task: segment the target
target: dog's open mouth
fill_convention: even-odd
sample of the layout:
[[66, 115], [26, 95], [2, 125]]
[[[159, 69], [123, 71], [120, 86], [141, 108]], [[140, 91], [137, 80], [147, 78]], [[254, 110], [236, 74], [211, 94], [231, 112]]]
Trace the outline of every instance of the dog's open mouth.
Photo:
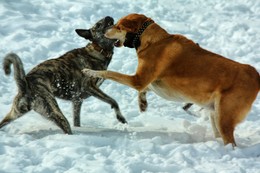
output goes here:
[[120, 40], [116, 40], [114, 44], [115, 47], [120, 47], [121, 43], [120, 45]]

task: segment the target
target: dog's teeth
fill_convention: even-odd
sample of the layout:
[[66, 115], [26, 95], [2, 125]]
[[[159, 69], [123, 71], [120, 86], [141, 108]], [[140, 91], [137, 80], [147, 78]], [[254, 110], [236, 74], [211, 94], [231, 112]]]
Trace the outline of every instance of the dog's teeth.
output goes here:
[[116, 40], [114, 43], [115, 46], [118, 47], [119, 47], [120, 43], [120, 40]]

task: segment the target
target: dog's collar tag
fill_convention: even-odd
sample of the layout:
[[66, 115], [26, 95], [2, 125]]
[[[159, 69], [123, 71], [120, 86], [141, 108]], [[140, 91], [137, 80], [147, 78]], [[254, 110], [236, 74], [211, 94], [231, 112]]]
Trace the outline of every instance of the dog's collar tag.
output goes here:
[[141, 44], [140, 39], [141, 34], [142, 34], [147, 27], [151, 24], [155, 22], [152, 20], [151, 20], [144, 22], [144, 23], [140, 29], [139, 29], [137, 33], [129, 32], [126, 34], [126, 39], [124, 43], [125, 48], [126, 47], [133, 48], [137, 49], [140, 45]]

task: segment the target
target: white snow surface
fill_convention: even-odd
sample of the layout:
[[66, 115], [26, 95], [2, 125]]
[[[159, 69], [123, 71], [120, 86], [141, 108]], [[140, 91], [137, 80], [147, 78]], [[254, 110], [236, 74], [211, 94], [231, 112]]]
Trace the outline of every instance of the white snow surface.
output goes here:
[[[183, 103], [169, 102], [152, 93], [148, 94], [149, 107], [146, 113], [139, 113], [136, 91], [128, 87], [106, 79], [101, 88], [119, 103], [122, 112], [129, 124], [124, 126], [118, 122], [110, 106], [94, 98], [90, 98], [84, 101], [81, 117], [82, 127], [78, 128], [72, 127], [74, 135], [65, 135], [59, 128], [36, 113], [32, 111], [21, 118], [0, 129], [0, 173], [7, 173], [149, 173], [153, 172], [170, 173], [182, 172], [187, 173], [260, 173], [260, 97], [258, 96], [247, 118], [236, 128], [235, 136], [238, 146], [233, 150], [231, 145], [224, 146], [221, 139], [215, 139], [206, 111], [194, 106], [190, 110], [198, 116], [191, 116], [182, 110]], [[7, 53], [14, 52], [20, 55], [27, 73], [39, 63], [51, 58], [56, 58], [72, 49], [85, 46], [87, 42], [75, 34], [74, 29], [91, 27], [97, 21], [105, 16], [112, 16], [116, 21], [129, 13], [142, 13], [153, 19], [170, 33], [182, 34], [200, 44], [204, 48], [239, 62], [249, 64], [260, 70], [260, 0], [195, 0], [148, 0], [142, 1], [134, 0], [130, 1], [124, 0], [117, 1], [107, 0], [60, 0], [56, 1], [48, 0], [0, 0], [0, 55], [1, 61]], [[115, 48], [115, 53], [108, 69], [128, 74], [134, 73], [137, 65], [137, 57], [134, 49], [124, 48]], [[0, 74], [0, 120], [4, 117], [10, 109], [13, 99], [17, 92], [17, 88], [13, 76], [5, 76], [1, 67]], [[60, 107], [72, 126], [72, 107], [70, 102], [58, 100]]]

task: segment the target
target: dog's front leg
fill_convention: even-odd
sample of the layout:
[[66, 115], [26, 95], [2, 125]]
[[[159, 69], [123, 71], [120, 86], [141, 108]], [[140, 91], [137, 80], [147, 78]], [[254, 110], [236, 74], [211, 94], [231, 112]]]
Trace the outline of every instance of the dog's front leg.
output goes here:
[[101, 78], [113, 80], [120, 83], [131, 87], [136, 89], [135, 85], [134, 84], [134, 76], [127, 75], [116, 72], [110, 71], [99, 71], [88, 69], [83, 69], [83, 73], [87, 76], [97, 78]]
[[145, 112], [148, 106], [148, 101], [147, 103], [146, 95], [147, 91], [146, 90], [142, 92], [139, 92], [138, 94], [138, 98], [139, 108], [140, 112]]
[[121, 113], [120, 109], [117, 102], [112, 98], [106, 94], [95, 85], [93, 84], [87, 88], [89, 88], [89, 91], [88, 92], [93, 96], [111, 105], [111, 109], [112, 108], [115, 110], [116, 116], [119, 122], [124, 123], [124, 124], [128, 122], [126, 120]]
[[84, 100], [79, 100], [81, 99], [73, 101], [73, 118], [74, 126], [79, 127], [80, 127], [80, 116], [81, 108], [83, 101]]
[[128, 86], [133, 88], [139, 91], [140, 92], [146, 89], [149, 84], [152, 80], [153, 79], [152, 76], [154, 75], [146, 75], [145, 72], [146, 74], [145, 70], [138, 72], [134, 75], [130, 75], [122, 74], [117, 72], [111, 71], [99, 71], [88, 69], [83, 69], [82, 72], [86, 75], [90, 77], [100, 78], [109, 79], [117, 82]]

